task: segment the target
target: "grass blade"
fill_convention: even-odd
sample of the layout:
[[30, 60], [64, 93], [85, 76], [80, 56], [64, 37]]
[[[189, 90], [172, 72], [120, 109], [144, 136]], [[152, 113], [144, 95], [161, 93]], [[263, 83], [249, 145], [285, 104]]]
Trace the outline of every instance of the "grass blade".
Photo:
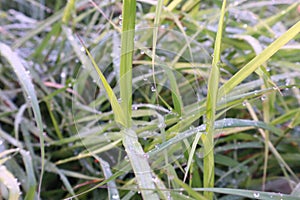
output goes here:
[[122, 16], [123, 20], [122, 24], [121, 47], [120, 70], [120, 81], [119, 79], [120, 87], [120, 91], [121, 105], [124, 110], [125, 120], [125, 127], [129, 128], [131, 125], [131, 118], [132, 96], [131, 98], [132, 92], [132, 64], [134, 45], [135, 20], [136, 16], [136, 0], [124, 0], [123, 5]]
[[[223, 24], [225, 13], [226, 4], [226, 0], [224, 0], [222, 6], [220, 19], [219, 20], [218, 29], [215, 42], [214, 51], [214, 55], [212, 63], [212, 67], [210, 75], [208, 82], [208, 88], [206, 108], [206, 119], [207, 117], [206, 126], [206, 130], [207, 134], [205, 136], [203, 133], [201, 137], [203, 142], [204, 148], [204, 154], [205, 156], [203, 162], [204, 167], [203, 172], [204, 176], [203, 177], [203, 187], [214, 187], [214, 152], [213, 148], [214, 140], [214, 125], [217, 106], [218, 86], [219, 85], [220, 73], [219, 65], [220, 61], [221, 48], [223, 28]], [[213, 199], [213, 193], [208, 192], [204, 192], [204, 196], [209, 199]], [[190, 156], [193, 156], [194, 152], [191, 152]]]
[[300, 21], [299, 21], [271, 44], [260, 54], [255, 57], [231, 78], [222, 86], [220, 87], [219, 92], [219, 97], [223, 96], [229, 92], [236, 86], [240, 83], [252, 73], [265, 62], [272, 56], [283, 46], [292, 39], [299, 33], [300, 29]]
[[39, 130], [40, 148], [41, 154], [41, 169], [39, 186], [39, 190], [38, 192], [40, 193], [44, 169], [45, 159], [44, 161], [45, 156], [43, 128], [43, 124], [40, 110], [39, 103], [36, 96], [34, 87], [28, 74], [16, 53], [12, 51], [10, 47], [2, 43], [0, 43], [0, 52], [3, 57], [5, 57], [10, 64], [17, 76], [23, 89], [26, 96], [27, 101], [31, 104], [34, 114], [35, 119]]
[[16, 178], [13, 175], [10, 171], [9, 172], [5, 166], [0, 166], [0, 182], [6, 186], [8, 188], [9, 196], [7, 199], [10, 200], [18, 200], [20, 197], [20, 190], [19, 185]]
[[281, 193], [266, 192], [247, 190], [240, 189], [222, 188], [194, 188], [194, 190], [199, 191], [210, 191], [212, 192], [225, 194], [236, 195], [246, 197], [253, 199], [272, 200], [276, 199], [277, 200], [283, 200], [281, 199], [288, 200], [297, 200], [300, 198], [298, 197], [294, 197], [290, 195], [281, 194]]

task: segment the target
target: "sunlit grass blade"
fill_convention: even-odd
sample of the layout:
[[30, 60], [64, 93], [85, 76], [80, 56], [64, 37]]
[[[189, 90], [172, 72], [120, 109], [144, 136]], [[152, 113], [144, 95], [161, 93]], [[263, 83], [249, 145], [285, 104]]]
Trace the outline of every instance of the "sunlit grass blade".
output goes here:
[[[83, 65], [87, 66], [90, 70], [94, 69], [97, 73], [98, 74], [93, 74], [92, 72], [91, 76], [96, 80], [97, 80], [97, 76], [99, 77], [105, 89], [112, 108], [114, 112], [115, 120], [119, 123], [123, 125], [125, 125], [126, 120], [124, 114], [123, 110], [120, 105], [114, 92], [97, 64], [87, 48], [81, 39], [80, 40], [82, 46], [81, 46], [76, 42], [74, 37], [72, 34], [70, 29], [66, 27], [62, 28], [73, 48], [73, 49], [79, 58]], [[87, 57], [81, 50], [81, 48], [84, 48], [84, 50], [87, 54]], [[91, 62], [88, 61], [90, 60]]]
[[220, 87], [219, 92], [219, 97], [223, 96], [229, 92], [236, 86], [249, 76], [252, 73], [265, 62], [272, 56], [283, 46], [292, 39], [299, 33], [300, 29], [300, 21], [299, 21], [288, 30], [271, 44], [261, 53], [254, 58], [248, 63], [231, 78], [223, 85]]

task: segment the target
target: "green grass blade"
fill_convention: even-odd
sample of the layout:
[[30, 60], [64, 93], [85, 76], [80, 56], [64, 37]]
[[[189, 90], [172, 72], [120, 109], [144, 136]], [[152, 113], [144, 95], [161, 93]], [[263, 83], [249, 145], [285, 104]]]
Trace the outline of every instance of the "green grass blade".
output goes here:
[[34, 87], [29, 76], [24, 67], [21, 61], [15, 52], [12, 51], [10, 47], [2, 43], [0, 43], [0, 52], [3, 57], [5, 57], [10, 64], [17, 76], [23, 89], [26, 96], [27, 101], [31, 104], [34, 114], [35, 119], [39, 130], [40, 148], [41, 154], [41, 169], [39, 187], [39, 191], [40, 193], [44, 170], [45, 156], [44, 138], [43, 131], [43, 124], [40, 110], [39, 103], [36, 96]]
[[[116, 121], [124, 126], [125, 126], [126, 122], [125, 115], [124, 117], [123, 110], [117, 100], [116, 96], [108, 82], [95, 61], [93, 57], [87, 48], [84, 44], [80, 39], [81, 44], [88, 56], [84, 55], [80, 47], [75, 40], [74, 36], [71, 34], [71, 30], [64, 26], [62, 28], [73, 48], [73, 49], [82, 63], [82, 64], [86, 66], [90, 69], [92, 69], [96, 70], [97, 74], [97, 76], [92, 74], [93, 79], [94, 78], [98, 76], [100, 79], [104, 87], [114, 113], [115, 119]], [[90, 59], [91, 63], [88, 60]]]
[[[215, 41], [214, 51], [214, 55], [212, 63], [212, 67], [210, 75], [208, 82], [208, 88], [206, 108], [206, 130], [207, 134], [201, 136], [203, 141], [204, 149], [204, 154], [205, 156], [203, 162], [204, 167], [203, 172], [204, 176], [203, 177], [203, 183], [204, 187], [214, 187], [214, 152], [213, 148], [214, 140], [214, 124], [216, 117], [217, 102], [218, 90], [220, 75], [220, 71], [219, 67], [221, 51], [222, 38], [224, 17], [225, 16], [226, 0], [224, 0], [222, 6], [220, 19], [219, 20], [218, 29]], [[205, 197], [209, 199], [213, 199], [213, 194], [209, 192], [204, 192]], [[190, 156], [193, 156], [194, 152], [191, 152]]]
[[67, 24], [69, 21], [71, 17], [72, 12], [74, 12], [75, 8], [75, 0], [68, 0], [67, 3], [67, 5], [66, 5], [62, 19], [62, 22], [65, 24]]
[[288, 30], [265, 49], [262, 53], [258, 55], [254, 58], [239, 71], [222, 86], [220, 87], [219, 92], [219, 97], [223, 96], [229, 92], [236, 86], [249, 76], [252, 73], [265, 62], [272, 56], [283, 46], [292, 39], [299, 33], [300, 29], [300, 21], [299, 21]]
[[121, 47], [120, 70], [120, 78], [119, 82], [120, 86], [120, 91], [121, 105], [124, 110], [125, 120], [125, 127], [129, 128], [131, 126], [132, 92], [132, 64], [134, 45], [135, 22], [136, 14], [136, 0], [124, 0], [123, 5], [122, 16], [123, 20], [122, 24]]

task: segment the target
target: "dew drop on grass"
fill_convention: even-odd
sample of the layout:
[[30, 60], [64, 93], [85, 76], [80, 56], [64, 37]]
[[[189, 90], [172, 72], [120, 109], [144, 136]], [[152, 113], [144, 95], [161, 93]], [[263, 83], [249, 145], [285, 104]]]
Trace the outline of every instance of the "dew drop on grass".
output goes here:
[[125, 156], [124, 159], [127, 163], [129, 160], [128, 156]]
[[243, 24], [243, 28], [247, 28], [249, 26], [247, 24]]
[[282, 15], [286, 14], [286, 11], [284, 10], [282, 11], [281, 12]]
[[148, 159], [149, 158], [149, 154], [148, 153], [144, 153], [143, 156], [144, 158]]
[[60, 75], [61, 78], [66, 78], [66, 73], [64, 72], [63, 71]]
[[155, 175], [154, 177], [153, 175], [152, 180], [154, 183], [158, 183], [159, 181], [159, 180]]
[[143, 51], [140, 52], [142, 56], [143, 55], [146, 53]]
[[162, 129], [166, 127], [165, 123], [159, 123], [158, 126], [158, 128]]
[[70, 83], [69, 82], [68, 87], [72, 87], [72, 84]]
[[265, 101], [267, 97], [264, 95], [262, 95], [261, 98], [262, 101]]
[[245, 101], [243, 101], [242, 105], [245, 106], [246, 106], [247, 102]]
[[119, 98], [118, 101], [120, 104], [122, 102], [122, 98]]
[[260, 196], [261, 195], [257, 192], [256, 192], [253, 194], [254, 198], [259, 198]]
[[122, 15], [119, 15], [119, 19], [122, 20], [123, 19]]
[[122, 21], [121, 22], [120, 20], [119, 25], [122, 26]]
[[85, 52], [85, 48], [82, 46], [80, 49], [81, 52]]
[[154, 92], [156, 91], [156, 87], [155, 86], [151, 86], [151, 91]]
[[119, 199], [119, 195], [117, 194], [112, 194], [112, 199]]

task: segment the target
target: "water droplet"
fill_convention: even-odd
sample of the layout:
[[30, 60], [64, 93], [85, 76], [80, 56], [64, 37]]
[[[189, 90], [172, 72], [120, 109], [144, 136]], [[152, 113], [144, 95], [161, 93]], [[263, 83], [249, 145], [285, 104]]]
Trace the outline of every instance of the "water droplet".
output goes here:
[[261, 98], [262, 101], [264, 101], [268, 98], [264, 95], [262, 95]]
[[81, 52], [85, 52], [85, 48], [82, 46], [80, 49]]
[[119, 21], [119, 25], [122, 26], [122, 21]]
[[137, 110], [139, 108], [137, 106], [133, 106], [133, 110]]
[[72, 87], [72, 84], [70, 83], [69, 82], [68, 87]]
[[270, 71], [272, 70], [268, 67], [267, 66], [266, 71], [270, 72], [268, 71]]
[[156, 87], [155, 86], [151, 86], [151, 91], [154, 92], [156, 91]]
[[253, 194], [254, 198], [259, 198], [260, 196], [261, 195], [257, 192], [256, 192]]
[[119, 15], [119, 19], [122, 20], [123, 19], [122, 15]]
[[124, 159], [127, 163], [129, 160], [128, 156], [125, 156]]
[[153, 182], [158, 183], [159, 181], [159, 179], [155, 176], [153, 176], [152, 179]]
[[122, 102], [122, 98], [119, 98], [118, 101], [120, 104]]
[[64, 72], [63, 71], [60, 75], [61, 78], [66, 78], [66, 73]]
[[119, 195], [117, 194], [112, 194], [112, 199], [119, 199]]
[[146, 53], [143, 51], [140, 52], [142, 56], [143, 55]]
[[291, 81], [290, 79], [286, 79], [285, 84], [287, 86], [289, 86]]
[[144, 158], [148, 159], [149, 158], [149, 154], [148, 153], [144, 153], [143, 156]]
[[247, 24], [243, 24], [243, 28], [247, 29], [246, 28], [249, 26]]
[[96, 83], [96, 81], [97, 80], [93, 79], [93, 83]]
[[258, 93], [257, 89], [256, 91], [255, 89], [254, 94], [257, 95]]
[[166, 127], [166, 124], [164, 123], [159, 123], [158, 126], [158, 128], [162, 129]]
[[247, 102], [245, 101], [243, 101], [242, 105], [245, 106], [246, 106]]
[[282, 11], [281, 12], [282, 15], [286, 14], [286, 11], [284, 10]]
[[75, 63], [79, 63], [79, 59], [75, 59]]

